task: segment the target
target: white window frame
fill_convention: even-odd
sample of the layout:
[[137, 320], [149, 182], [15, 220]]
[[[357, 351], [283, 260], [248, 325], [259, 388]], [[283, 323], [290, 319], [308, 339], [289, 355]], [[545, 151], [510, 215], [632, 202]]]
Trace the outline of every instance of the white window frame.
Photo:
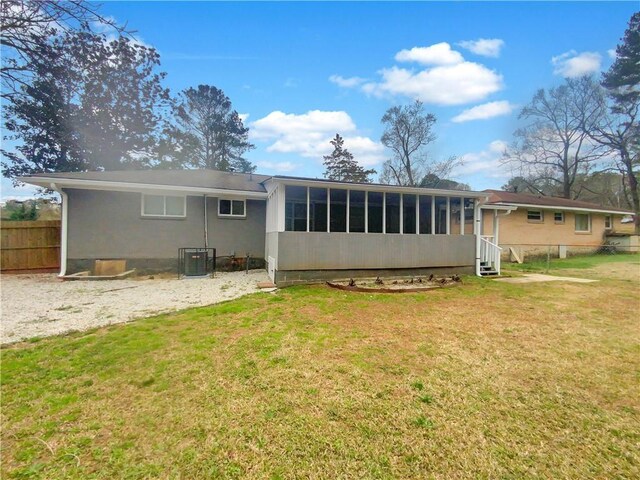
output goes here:
[[[247, 210], [246, 199], [228, 198], [220, 197], [222, 198], [218, 198], [218, 209], [217, 213], [219, 217], [228, 218], [246, 218]], [[243, 202], [243, 215], [233, 214], [233, 202]], [[222, 201], [230, 201], [230, 214], [224, 214], [220, 212], [220, 206]]]
[[[554, 223], [559, 224], [564, 224], [565, 222], [565, 216], [564, 212], [560, 211], [556, 211], [555, 213], [554, 211]], [[558, 215], [562, 216], [561, 217], [561, 219], [559, 220], [555, 217]]]
[[612, 215], [605, 215], [604, 220], [605, 231], [606, 230], [612, 230], [613, 228], [613, 219]]
[[[592, 226], [591, 215], [588, 213], [576, 213], [574, 216], [574, 228], [576, 233], [581, 233], [585, 234], [587, 233], [591, 233]], [[578, 230], [577, 227], [577, 221], [578, 215], [586, 215], [587, 217], [587, 230]]]
[[[539, 209], [541, 210], [528, 209], [527, 212], [527, 221], [533, 223], [544, 223], [544, 214], [543, 210]], [[532, 219], [528, 216], [532, 213], [539, 213], [541, 218], [537, 219]]]
[[[141, 216], [151, 218], [185, 218], [186, 214], [187, 206], [186, 195], [175, 195], [153, 194], [146, 194], [142, 193], [141, 196]], [[145, 197], [163, 197], [163, 214], [155, 214], [145, 213]], [[167, 197], [181, 198], [183, 202], [183, 213], [180, 215], [170, 215], [166, 214], [166, 201]]]

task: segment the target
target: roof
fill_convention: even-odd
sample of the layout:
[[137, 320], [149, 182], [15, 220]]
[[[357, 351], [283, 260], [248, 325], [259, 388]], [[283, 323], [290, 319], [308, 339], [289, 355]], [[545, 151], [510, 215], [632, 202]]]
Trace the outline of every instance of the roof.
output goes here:
[[138, 170], [116, 171], [87, 172], [51, 173], [37, 174], [21, 177], [20, 180], [29, 183], [46, 185], [57, 180], [62, 181], [66, 180], [88, 182], [92, 181], [99, 182], [110, 182], [114, 184], [142, 184], [147, 185], [226, 190], [267, 193], [263, 183], [269, 176], [255, 174], [235, 173], [203, 169], [195, 170]]
[[[399, 190], [408, 193], [451, 195], [452, 190], [448, 190], [412, 187], [402, 187], [390, 185], [367, 183], [359, 183], [303, 177], [261, 175], [257, 174], [235, 173], [204, 169], [194, 170], [139, 170], [50, 173], [36, 174], [17, 178], [23, 182], [50, 188], [52, 183], [58, 188], [90, 188], [112, 190], [167, 190], [191, 193], [198, 193], [211, 195], [228, 193], [230, 195], [250, 194], [256, 198], [266, 198], [267, 194], [265, 183], [270, 180], [277, 182], [313, 184], [313, 183], [345, 185], [351, 185], [355, 188], [374, 188], [382, 191], [391, 190], [395, 191]], [[485, 197], [487, 193], [467, 191], [456, 191], [460, 196]]]
[[533, 206], [549, 209], [560, 209], [594, 211], [608, 213], [633, 214], [631, 211], [607, 206], [603, 206], [593, 203], [550, 196], [516, 193], [490, 189], [484, 191], [490, 194], [488, 204], [491, 205], [500, 205]]

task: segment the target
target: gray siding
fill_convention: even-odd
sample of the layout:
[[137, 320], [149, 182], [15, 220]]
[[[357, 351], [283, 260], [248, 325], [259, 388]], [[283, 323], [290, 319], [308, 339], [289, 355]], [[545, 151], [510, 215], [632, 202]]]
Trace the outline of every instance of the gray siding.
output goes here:
[[277, 263], [279, 271], [302, 270], [377, 269], [392, 269], [438, 267], [458, 267], [475, 265], [475, 235], [419, 235], [336, 233], [302, 232], [279, 232], [276, 246], [278, 253]]
[[216, 248], [217, 256], [227, 256], [233, 254], [244, 257], [247, 253], [256, 258], [263, 258], [265, 251], [266, 209], [266, 200], [246, 200], [246, 218], [238, 218], [218, 217], [218, 198], [209, 198], [207, 207], [209, 220], [208, 224], [209, 247]]
[[[70, 189], [65, 189], [69, 197], [68, 244], [68, 259], [124, 258], [137, 259], [176, 259], [179, 247], [204, 247], [204, 204], [202, 196], [187, 196], [187, 218], [177, 219], [150, 218], [141, 216], [141, 193]], [[217, 213], [217, 198], [208, 198], [208, 213], [209, 247], [216, 248], [219, 256], [233, 254], [244, 256], [248, 252], [254, 257], [261, 258], [265, 250], [265, 235], [266, 201], [247, 200], [247, 217], [243, 219], [218, 218]]]

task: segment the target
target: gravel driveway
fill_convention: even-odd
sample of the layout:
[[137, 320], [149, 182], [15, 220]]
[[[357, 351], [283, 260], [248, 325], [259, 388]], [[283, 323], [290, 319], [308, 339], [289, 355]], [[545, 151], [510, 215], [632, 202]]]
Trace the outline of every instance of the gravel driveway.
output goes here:
[[2, 275], [0, 279], [1, 299], [0, 343], [5, 344], [32, 337], [49, 336], [71, 331], [84, 330], [95, 327], [124, 322], [158, 313], [198, 306], [213, 304], [258, 291], [257, 283], [269, 281], [266, 272], [262, 270], [253, 270], [248, 275], [243, 272], [217, 273], [215, 278], [173, 279], [155, 279], [143, 278], [106, 281], [61, 281], [53, 274]]

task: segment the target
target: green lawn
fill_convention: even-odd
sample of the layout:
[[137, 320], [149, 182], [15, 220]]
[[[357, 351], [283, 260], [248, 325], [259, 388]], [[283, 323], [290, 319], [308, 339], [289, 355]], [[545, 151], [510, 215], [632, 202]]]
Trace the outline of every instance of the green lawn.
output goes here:
[[417, 294], [381, 295], [342, 292], [319, 286], [289, 288], [273, 294], [257, 294], [224, 304], [155, 317], [129, 324], [11, 346], [2, 350], [2, 478], [185, 478], [403, 478], [640, 478], [640, 373], [639, 282], [634, 279], [604, 279], [592, 284], [546, 283], [509, 285], [468, 276], [462, 286]]
[[548, 265], [550, 271], [556, 270], [577, 269], [590, 269], [613, 264], [625, 264], [638, 266], [638, 279], [640, 279], [640, 254], [615, 253], [617, 254], [602, 253], [604, 254], [582, 255], [571, 256], [565, 259], [551, 258], [548, 264], [546, 257], [536, 257], [531, 259], [527, 259], [524, 264], [510, 263], [503, 263], [503, 269], [530, 272], [538, 272], [547, 270]]

